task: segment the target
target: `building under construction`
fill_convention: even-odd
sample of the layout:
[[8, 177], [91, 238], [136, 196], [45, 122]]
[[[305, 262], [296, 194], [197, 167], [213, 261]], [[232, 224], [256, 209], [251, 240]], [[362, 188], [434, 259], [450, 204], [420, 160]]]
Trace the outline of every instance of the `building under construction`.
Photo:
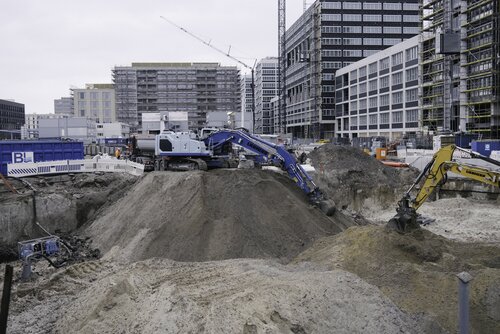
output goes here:
[[467, 1], [445, 0], [422, 0], [421, 8], [422, 34], [420, 44], [421, 53], [420, 58], [422, 78], [421, 104], [423, 109], [423, 122], [424, 130], [439, 132], [459, 131], [474, 133], [484, 138], [500, 138], [500, 110], [499, 53], [500, 29], [499, 22], [500, 0], [471, 0]]
[[[303, 14], [285, 33], [286, 45], [286, 100], [286, 111], [283, 115], [288, 133], [293, 133], [294, 137], [309, 138], [330, 138], [334, 136], [336, 111], [335, 106], [335, 74], [336, 70], [417, 35], [419, 31], [419, 9], [418, 0], [365, 1], [357, 2], [317, 0]], [[342, 116], [342, 110], [338, 111]]]
[[241, 108], [240, 82], [239, 71], [236, 66], [222, 66], [217, 63], [132, 63], [132, 66], [116, 67], [112, 71], [116, 94], [116, 112], [118, 121], [129, 124], [132, 132], [141, 132], [142, 113], [157, 113], [174, 111], [179, 112], [188, 112], [189, 130], [196, 130], [206, 125], [207, 113], [212, 112], [239, 112]]

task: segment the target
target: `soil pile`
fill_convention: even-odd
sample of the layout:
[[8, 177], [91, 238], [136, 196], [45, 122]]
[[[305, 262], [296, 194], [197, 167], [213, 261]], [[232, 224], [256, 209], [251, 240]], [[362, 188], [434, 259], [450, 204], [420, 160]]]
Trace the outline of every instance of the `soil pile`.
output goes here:
[[367, 155], [361, 149], [350, 146], [342, 146], [331, 144], [325, 144], [313, 151], [308, 156], [316, 170], [314, 178], [321, 190], [334, 200], [339, 208], [348, 208], [362, 212], [381, 209], [394, 206], [408, 187], [412, 184], [419, 172], [414, 169], [399, 169], [385, 166], [374, 158]]
[[425, 332], [418, 321], [402, 312], [375, 287], [365, 282], [355, 275], [341, 270], [326, 271], [308, 266], [284, 266], [272, 261], [243, 259], [200, 263], [178, 263], [164, 259], [152, 259], [128, 265], [121, 265], [102, 262], [88, 262], [75, 265], [43, 281], [36, 287], [25, 284], [18, 287], [14, 294], [8, 333], [246, 333], [420, 333]]
[[160, 257], [181, 261], [202, 261], [235, 258], [274, 258], [289, 259], [306, 249], [316, 238], [337, 233], [353, 223], [348, 219], [343, 219], [339, 214], [331, 219], [309, 204], [304, 193], [286, 177], [272, 172], [253, 170], [216, 170], [208, 172], [154, 172], [147, 175], [124, 197], [103, 213], [102, 217], [86, 228], [86, 232], [94, 241], [94, 246], [107, 253], [104, 257], [128, 262]]
[[367, 226], [365, 227], [354, 227], [337, 236], [329, 237], [320, 240], [296, 259], [297, 262], [308, 261], [346, 270], [356, 274], [377, 287], [404, 311], [415, 315], [425, 314], [429, 324], [435, 327], [436, 323], [449, 332], [457, 332], [458, 288], [457, 274], [463, 271], [471, 273], [475, 279], [471, 282], [471, 324], [474, 333], [500, 333], [500, 248], [478, 244], [466, 244], [449, 240], [422, 229], [418, 230], [406, 235], [402, 235], [381, 226]]

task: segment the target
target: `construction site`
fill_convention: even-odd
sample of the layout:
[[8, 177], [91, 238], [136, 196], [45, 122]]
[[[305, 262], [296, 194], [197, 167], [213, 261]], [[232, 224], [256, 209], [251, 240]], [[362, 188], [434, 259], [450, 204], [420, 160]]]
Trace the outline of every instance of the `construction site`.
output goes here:
[[[456, 333], [459, 327], [459, 275], [467, 275], [469, 320], [472, 334], [500, 332], [500, 199], [498, 167], [472, 167], [468, 164], [455, 162], [455, 146], [448, 146], [438, 151], [422, 171], [414, 167], [395, 168], [354, 147], [327, 144], [296, 148], [299, 158], [253, 136], [226, 130], [246, 149], [261, 153], [273, 151], [285, 161], [280, 164], [264, 164], [254, 157], [255, 168], [240, 154], [239, 168], [203, 168], [201, 163], [186, 171], [169, 171], [165, 163], [155, 163], [155, 171], [138, 175], [128, 172], [70, 172], [5, 179], [0, 189], [1, 271], [7, 266], [13, 268], [7, 333], [413, 333]], [[418, 180], [419, 186], [409, 208], [403, 205], [407, 190]], [[447, 171], [458, 173], [455, 168], [477, 174], [473, 177], [443, 179]], [[419, 221], [416, 226], [403, 216], [409, 214]], [[213, 140], [226, 131], [211, 134]], [[169, 161], [169, 167], [180, 167]]]

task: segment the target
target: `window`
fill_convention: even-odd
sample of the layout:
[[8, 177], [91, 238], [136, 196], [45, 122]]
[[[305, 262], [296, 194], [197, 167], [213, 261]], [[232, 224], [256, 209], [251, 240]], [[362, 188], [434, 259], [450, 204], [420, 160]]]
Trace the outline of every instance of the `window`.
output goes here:
[[366, 45], [382, 45], [382, 39], [380, 38], [364, 38], [363, 40], [363, 44]]
[[361, 45], [361, 38], [345, 38], [343, 39], [344, 45]]
[[403, 52], [399, 52], [399, 53], [392, 55], [392, 66], [395, 66], [403, 63]]
[[403, 27], [403, 33], [406, 34], [419, 34], [419, 27]]
[[363, 21], [368, 22], [381, 22], [382, 18], [382, 16], [381, 15], [371, 14], [364, 14], [363, 17]]
[[354, 70], [350, 72], [350, 80], [356, 80], [357, 78], [357, 72], [358, 71]]
[[359, 92], [360, 94], [368, 92], [367, 91], [367, 86], [366, 82], [359, 85]]
[[373, 79], [375, 80], [371, 80], [369, 83], [369, 91], [372, 91], [377, 90], [377, 79]]
[[366, 115], [364, 116], [360, 116], [359, 119], [359, 125], [362, 126], [366, 126], [367, 124], [367, 117]]
[[406, 91], [406, 102], [418, 101], [418, 90], [419, 89], [415, 88]]
[[386, 10], [401, 10], [401, 3], [384, 3], [383, 5], [383, 9]]
[[392, 75], [392, 85], [398, 85], [403, 83], [403, 77], [402, 72], [398, 72], [393, 74]]
[[377, 100], [378, 100], [376, 96], [374, 97], [369, 98], [369, 107], [371, 108], [375, 108], [379, 105], [377, 105]]
[[84, 92], [80, 92], [79, 94], [79, 98], [81, 99], [85, 99], [85, 93]]
[[363, 33], [382, 33], [382, 27], [378, 26], [364, 26], [363, 29]]
[[367, 100], [365, 99], [363, 99], [359, 101], [359, 108], [360, 110], [368, 108], [367, 107]]
[[321, 16], [321, 20], [324, 21], [341, 21], [341, 14], [322, 14]]
[[322, 68], [325, 69], [338, 69], [342, 67], [342, 63], [340, 62], [322, 62]]
[[341, 9], [341, 2], [322, 2], [321, 5], [322, 8], [325, 9]]
[[383, 30], [384, 34], [401, 34], [401, 27], [383, 27]]
[[395, 45], [401, 42], [402, 40], [399, 38], [384, 38], [384, 40], [383, 44], [386, 45]]
[[403, 15], [403, 22], [419, 22], [419, 16], [417, 15]]
[[390, 104], [389, 99], [389, 94], [385, 94], [380, 96], [380, 106], [388, 106]]
[[342, 39], [340, 38], [322, 38], [322, 45], [342, 45]]
[[[343, 14], [343, 21], [361, 21], [361, 14]], [[341, 14], [337, 14], [335, 15], [339, 15]]]
[[360, 78], [366, 76], [366, 66], [362, 66], [364, 67], [360, 67], [359, 70], [359, 76]]
[[369, 65], [369, 74], [371, 74], [376, 73], [378, 69], [377, 62], [375, 62], [370, 64]]
[[362, 31], [362, 27], [360, 26], [344, 26], [343, 28], [343, 32], [346, 33], [361, 33]]
[[91, 100], [97, 100], [99, 99], [98, 95], [99, 97], [99, 93], [95, 92], [91, 92], [90, 95]]
[[350, 103], [350, 110], [352, 111], [356, 111], [357, 109], [357, 101], [353, 101], [351, 102]]
[[401, 22], [401, 15], [383, 15], [384, 22]]
[[418, 122], [418, 110], [416, 109], [412, 110], [407, 110], [406, 113], [406, 122]]
[[380, 115], [380, 124], [389, 124], [389, 113], [383, 113], [381, 114]]
[[344, 2], [343, 5], [343, 9], [362, 9], [362, 7], [361, 2]]
[[350, 95], [357, 95], [357, 85], [355, 85], [351, 87], [350, 91]]
[[367, 57], [379, 52], [381, 50], [363, 50], [363, 56], [366, 57]]
[[109, 92], [103, 92], [102, 95], [102, 99], [105, 100], [110, 100], [111, 98], [111, 93]]
[[322, 56], [325, 57], [341, 57], [342, 55], [342, 51], [340, 50], [322, 50]]
[[381, 72], [382, 70], [387, 69], [390, 67], [390, 61], [389, 57], [387, 57], [382, 59], [379, 61], [380, 67]]
[[362, 50], [343, 50], [343, 56], [346, 57], [362, 57]]
[[380, 89], [389, 87], [389, 76], [387, 75], [388, 76], [381, 77], [380, 80]]
[[419, 4], [417, 3], [404, 3], [403, 6], [403, 10], [407, 10], [418, 11], [419, 9]]
[[352, 126], [357, 126], [357, 117], [353, 117], [350, 119], [351, 125]]
[[406, 50], [406, 60], [407, 62], [418, 58], [418, 47], [416, 46]]
[[403, 103], [403, 93], [401, 92], [394, 92], [396, 93], [392, 93], [392, 104], [398, 104]]
[[392, 122], [395, 123], [402, 123], [403, 121], [403, 113], [402, 111], [392, 112]]
[[86, 107], [86, 102], [84, 101], [79, 101], [78, 104], [79, 109], [85, 109]]
[[411, 81], [417, 80], [418, 78], [418, 69], [419, 68], [415, 67], [406, 70], [406, 82]]
[[342, 27], [340, 26], [322, 26], [321, 29], [322, 33], [342, 33]]
[[380, 3], [369, 3], [365, 2], [364, 4], [363, 2], [363, 9], [368, 10], [378, 10], [382, 9], [382, 4]]

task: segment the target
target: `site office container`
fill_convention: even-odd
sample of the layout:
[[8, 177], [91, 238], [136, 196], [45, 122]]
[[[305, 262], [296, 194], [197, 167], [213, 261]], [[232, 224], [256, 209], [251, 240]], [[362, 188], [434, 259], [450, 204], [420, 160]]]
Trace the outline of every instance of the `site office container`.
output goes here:
[[485, 156], [489, 157], [491, 153], [491, 151], [496, 151], [500, 150], [500, 140], [485, 140], [483, 141], [473, 141], [471, 145], [472, 149], [472, 151], [477, 152]]
[[0, 172], [5, 175], [7, 174], [7, 164], [16, 162], [20, 163], [25, 162], [38, 162], [64, 160], [73, 160], [84, 159], [84, 151], [83, 142], [73, 141], [41, 140], [11, 140], [9, 141], [0, 141]]

